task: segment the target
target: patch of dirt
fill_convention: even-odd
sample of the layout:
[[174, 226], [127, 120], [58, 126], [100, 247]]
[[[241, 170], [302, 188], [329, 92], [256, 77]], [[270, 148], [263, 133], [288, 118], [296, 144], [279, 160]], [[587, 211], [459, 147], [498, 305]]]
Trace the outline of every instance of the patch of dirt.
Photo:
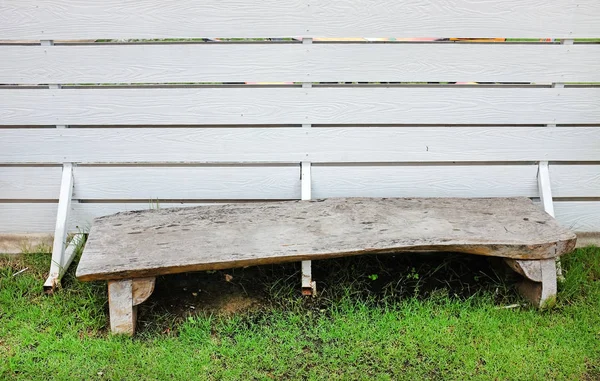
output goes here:
[[269, 265], [205, 272], [187, 273], [158, 277], [154, 293], [148, 300], [140, 305], [138, 310], [139, 320], [153, 325], [173, 327], [173, 321], [180, 321], [197, 314], [207, 314], [228, 316], [250, 312], [267, 312], [274, 307], [285, 309], [297, 305], [300, 298], [302, 308], [318, 311], [325, 311], [350, 292], [354, 297], [375, 302], [391, 303], [413, 297], [425, 298], [438, 297], [468, 298], [478, 292], [487, 292], [494, 295], [494, 299], [501, 304], [514, 303], [517, 296], [513, 287], [518, 277], [504, 265], [502, 259], [450, 253], [406, 253], [401, 255], [382, 255], [350, 257], [317, 261], [313, 261], [313, 276], [317, 282], [318, 294], [316, 298], [302, 298], [300, 284], [300, 263]]
[[158, 277], [154, 293], [146, 303], [153, 307], [162, 309], [166, 312], [183, 317], [192, 315], [198, 312], [229, 315], [259, 309], [265, 305], [264, 287], [260, 284], [253, 281], [261, 278], [255, 273], [259, 270], [255, 268], [235, 269], [223, 271], [188, 273]]
[[249, 310], [253, 307], [257, 306], [261, 303], [257, 299], [250, 297], [239, 295], [232, 295], [227, 298], [221, 301], [221, 304], [217, 307], [217, 311], [227, 314], [233, 314]]

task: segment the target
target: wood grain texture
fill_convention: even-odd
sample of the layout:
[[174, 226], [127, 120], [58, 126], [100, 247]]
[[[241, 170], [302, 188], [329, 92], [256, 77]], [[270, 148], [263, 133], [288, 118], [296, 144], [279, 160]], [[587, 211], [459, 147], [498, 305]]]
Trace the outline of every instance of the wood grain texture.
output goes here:
[[557, 262], [551, 259], [537, 261], [517, 260], [520, 267], [533, 266], [537, 267], [539, 270], [541, 280], [533, 282], [528, 279], [524, 279], [524, 281], [519, 284], [518, 289], [522, 295], [537, 307], [542, 308], [551, 308], [556, 304], [557, 284]]
[[306, 3], [301, 0], [293, 0], [282, 2], [275, 0], [258, 1], [226, 0], [208, 0], [201, 3], [191, 0], [180, 0], [176, 2], [166, 3], [155, 0], [110, 0], [94, 3], [83, 0], [49, 0], [42, 3], [31, 0], [5, 0], [0, 15], [0, 39], [120, 39], [139, 38], [144, 39], [167, 38], [220, 37], [275, 37], [301, 35], [306, 32]]
[[425, 250], [458, 251], [473, 254], [525, 259], [553, 258], [573, 249], [575, 245], [575, 235], [557, 223], [526, 198], [462, 199], [378, 199], [370, 198], [342, 199], [311, 201], [294, 201], [273, 203], [237, 204], [196, 208], [125, 213], [96, 219], [77, 269], [77, 277], [82, 280], [112, 279], [149, 276], [190, 271], [207, 270], [352, 255]]
[[55, 167], [0, 167], [0, 198], [5, 200], [26, 199], [32, 200], [34, 199], [57, 200], [59, 196], [62, 168], [57, 166]]
[[214, 125], [247, 124], [488, 124], [564, 124], [597, 123], [600, 119], [600, 88], [358, 88], [195, 88], [63, 89], [12, 89], [0, 90], [0, 123], [7, 125], [89, 125], [115, 124], [124, 125], [203, 124]]
[[600, 77], [600, 45], [531, 45], [509, 44], [314, 44], [309, 49], [310, 80], [327, 82], [350, 81], [462, 82], [557, 82], [598, 81]]
[[0, 154], [0, 163], [61, 163], [66, 161], [80, 163], [152, 163], [229, 162], [298, 163], [309, 160], [314, 163], [369, 162], [515, 161], [600, 161], [600, 127], [399, 127], [352, 127], [346, 128], [181, 128], [132, 128], [0, 129], [0, 141], [4, 142]]
[[[16, 233], [53, 233], [56, 220], [57, 203], [0, 203], [0, 230], [3, 234]], [[152, 203], [148, 199], [148, 202], [129, 202], [73, 203], [68, 226], [70, 232], [75, 233], [90, 230], [94, 218], [123, 211], [156, 209], [156, 202]], [[591, 200], [592, 201], [555, 201], [556, 219], [564, 226], [578, 232], [600, 232], [600, 202]], [[178, 207], [192, 207], [202, 205], [210, 205], [210, 203], [181, 202], [173, 203], [159, 201], [158, 205], [160, 209]], [[425, 193], [427, 189], [415, 188], [412, 196], [418, 197]]]
[[327, 82], [359, 81], [454, 82], [600, 82], [600, 45], [444, 44], [313, 44], [309, 46], [301, 44], [170, 44], [164, 45], [30, 46], [0, 46], [0, 83], [12, 84], [85, 83], [154, 83], [177, 82]]
[[[4, 234], [21, 233], [25, 234], [34, 233], [41, 233], [54, 234], [54, 230], [56, 222], [56, 215], [58, 203], [0, 203], [0, 231]], [[73, 218], [73, 212], [70, 217]]]
[[504, 261], [507, 264], [516, 272], [532, 281], [537, 282], [541, 282], [543, 281], [541, 264], [540, 261], [532, 261], [513, 259], [509, 258], [505, 258]]
[[136, 326], [137, 314], [137, 310], [133, 303], [133, 294], [132, 290], [133, 286], [133, 282], [130, 278], [126, 280], [116, 281], [108, 281], [108, 288], [109, 310], [111, 332], [114, 334], [122, 334], [130, 336], [134, 334]]
[[414, 37], [534, 37], [571, 38], [600, 35], [600, 26], [597, 22], [600, 12], [600, 5], [596, 0], [572, 1], [558, 0], [542, 1], [494, 0], [402, 1], [386, 0], [364, 1], [343, 0], [332, 3], [326, 0], [313, 0], [311, 4], [310, 33], [315, 36]]
[[212, 167], [78, 167], [75, 171], [76, 184], [74, 197], [79, 199], [94, 200], [108, 199], [112, 200], [135, 199], [139, 200], [174, 199], [300, 199], [300, 166], [272, 167]]
[[453, 0], [441, 2], [435, 0], [402, 2], [392, 0], [360, 1], [345, 0], [333, 2], [322, 0], [261, 1], [219, 0], [204, 1], [201, 5], [191, 0], [182, 0], [168, 4], [155, 0], [109, 0], [91, 3], [83, 0], [55, 0], [40, 2], [29, 0], [5, 0], [0, 15], [0, 39], [61, 39], [128, 38], [207, 37], [276, 37], [294, 36], [315, 37], [537, 37], [558, 38], [597, 37], [600, 33], [600, 27], [597, 22], [600, 14], [600, 6], [596, 0], [582, 0], [575, 2], [563, 0], [533, 1], [504, 0], [500, 1]]
[[[0, 203], [0, 230], [3, 234], [14, 233], [46, 233], [53, 234], [56, 222], [57, 203], [37, 203], [16, 202], [12, 203]], [[100, 216], [124, 211], [139, 210], [146, 210], [158, 208], [167, 208], [206, 205], [208, 203], [158, 202], [149, 200], [145, 202], [126, 203], [116, 202], [86, 203], [72, 202], [70, 216], [67, 226], [69, 233], [88, 232], [91, 227], [93, 219]]]
[[132, 303], [134, 307], [142, 303], [149, 298], [154, 290], [155, 286], [155, 277], [149, 278], [137, 278], [132, 280]]
[[551, 183], [549, 173], [549, 163], [546, 161], [540, 161], [538, 164], [537, 180], [541, 205], [546, 213], [553, 217], [555, 216], [553, 205], [553, 199], [552, 194]]
[[580, 232], [600, 232], [600, 202], [596, 201], [554, 201], [554, 207], [557, 220], [559, 220], [562, 225], [572, 230]]
[[552, 190], [553, 197], [600, 197], [600, 165], [564, 165], [552, 164], [549, 167]]
[[313, 192], [315, 198], [344, 197], [512, 197], [520, 196], [539, 197], [536, 180], [537, 165], [517, 165], [469, 166], [463, 165], [453, 166], [376, 166], [313, 166]]
[[62, 263], [71, 262], [75, 254], [75, 245], [70, 245], [74, 248], [68, 252], [66, 251], [67, 245], [68, 224], [70, 219], [71, 205], [73, 190], [73, 163], [64, 163], [62, 170], [61, 181], [55, 226], [54, 237], [50, 270], [47, 281], [44, 284], [44, 289], [53, 290], [60, 284], [61, 273], [67, 269], [61, 268]]
[[0, 83], [141, 83], [190, 82], [239, 82], [300, 81], [308, 76], [305, 51], [300, 44], [174, 44], [170, 45], [107, 45], [85, 46], [0, 46], [0, 56], [8, 58], [0, 62]]

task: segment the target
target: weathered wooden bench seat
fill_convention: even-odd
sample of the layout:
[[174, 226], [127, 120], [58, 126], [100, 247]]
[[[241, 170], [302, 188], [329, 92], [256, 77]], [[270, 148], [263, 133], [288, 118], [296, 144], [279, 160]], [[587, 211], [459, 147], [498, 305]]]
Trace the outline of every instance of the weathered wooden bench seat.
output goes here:
[[108, 280], [111, 328], [113, 332], [133, 334], [135, 327], [135, 308], [152, 293], [155, 276], [192, 271], [210, 270], [304, 260], [312, 260], [354, 255], [419, 251], [449, 251], [506, 258], [510, 266], [527, 278], [522, 288], [523, 293], [538, 306], [551, 303], [556, 293], [556, 275], [555, 258], [574, 249], [576, 235], [558, 224], [528, 198], [336, 198], [321, 200], [230, 204], [184, 208], [127, 212], [96, 218], [77, 270], [79, 280]]

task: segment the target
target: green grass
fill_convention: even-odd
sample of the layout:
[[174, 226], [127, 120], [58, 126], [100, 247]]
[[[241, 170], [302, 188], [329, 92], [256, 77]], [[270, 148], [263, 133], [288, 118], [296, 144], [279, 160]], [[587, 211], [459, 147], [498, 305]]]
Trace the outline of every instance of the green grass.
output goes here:
[[[138, 335], [134, 339], [110, 336], [107, 332], [107, 298], [104, 283], [81, 283], [74, 279], [72, 268], [63, 280], [64, 288], [52, 296], [43, 296], [42, 285], [49, 261], [48, 255], [36, 254], [0, 258], [0, 379], [130, 379], [134, 380], [157, 379], [328, 379], [537, 380], [600, 380], [600, 248], [579, 249], [564, 259], [566, 280], [560, 287], [557, 307], [549, 311], [540, 311], [524, 306], [514, 290], [514, 278], [496, 261], [481, 257], [453, 255], [429, 255], [360, 257], [315, 262], [315, 276], [322, 291], [317, 299], [304, 300], [299, 297], [298, 265], [269, 266], [158, 278], [156, 294], [140, 307]], [[225, 314], [227, 302], [239, 298], [252, 301], [251, 307]], [[27, 266], [28, 271], [12, 276]], [[518, 303], [518, 308], [501, 308]]]

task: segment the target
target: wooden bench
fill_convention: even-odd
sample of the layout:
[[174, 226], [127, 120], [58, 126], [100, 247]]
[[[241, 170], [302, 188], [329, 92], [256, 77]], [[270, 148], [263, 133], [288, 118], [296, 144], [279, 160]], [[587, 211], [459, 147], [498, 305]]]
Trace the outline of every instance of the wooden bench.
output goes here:
[[[0, 8], [0, 232], [54, 232], [53, 254], [45, 289], [54, 290], [75, 254], [73, 241], [66, 246], [68, 233], [84, 233], [96, 217], [152, 207], [195, 206], [211, 203], [231, 204], [178, 211], [164, 210], [123, 214], [94, 221], [79, 270], [80, 279], [109, 279], [112, 323], [115, 332], [133, 332], [134, 306], [150, 294], [156, 274], [302, 259], [302, 291], [314, 291], [309, 260], [331, 256], [405, 250], [451, 250], [506, 257], [511, 266], [535, 282], [523, 289], [536, 304], [549, 303], [554, 295], [554, 258], [572, 247], [573, 235], [555, 224], [550, 216], [576, 231], [600, 232], [600, 101], [600, 44], [588, 42], [600, 36], [600, 2], [596, 0], [500, 1], [295, 0], [287, 1], [261, 0], [178, 0], [168, 5], [156, 0], [50, 1], [19, 0]], [[382, 200], [264, 203], [270, 201], [344, 197], [417, 197], [462, 197], [434, 200]], [[533, 206], [529, 200], [505, 197], [541, 198], [541, 205]], [[439, 41], [453, 37], [472, 38], [458, 42]], [[250, 224], [247, 216], [259, 214]]]
[[116, 333], [134, 334], [137, 306], [150, 296], [156, 276], [177, 273], [356, 255], [424, 251], [449, 251], [506, 258], [509, 265], [527, 279], [521, 287], [523, 294], [535, 304], [541, 306], [553, 303], [556, 293], [556, 275], [555, 258], [573, 249], [577, 237], [526, 198], [492, 198], [470, 199], [448, 198], [336, 198], [320, 200], [237, 204], [126, 212], [96, 219], [77, 270], [79, 280], [108, 280], [111, 330]]

